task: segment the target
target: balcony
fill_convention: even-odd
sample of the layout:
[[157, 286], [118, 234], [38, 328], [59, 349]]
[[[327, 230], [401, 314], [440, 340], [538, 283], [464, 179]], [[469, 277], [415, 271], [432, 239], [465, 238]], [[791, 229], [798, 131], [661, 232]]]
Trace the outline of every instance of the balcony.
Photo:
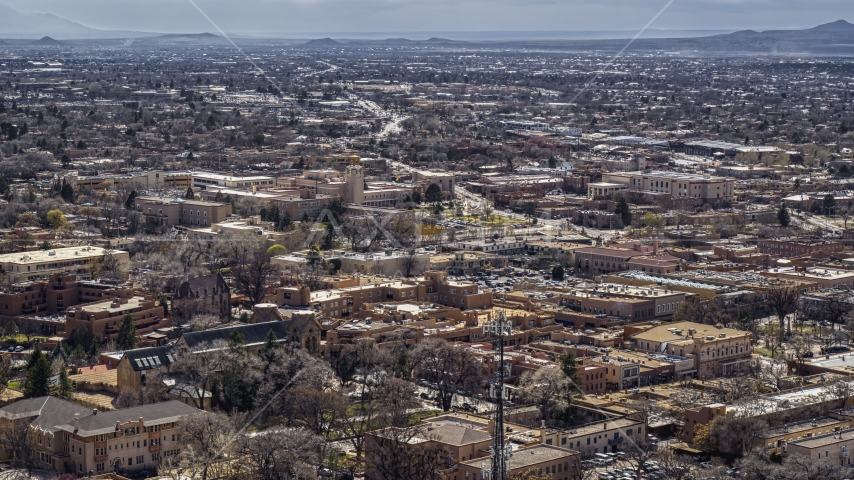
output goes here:
[[162, 448], [162, 445], [150, 445], [149, 448], [149, 452], [160, 452]]

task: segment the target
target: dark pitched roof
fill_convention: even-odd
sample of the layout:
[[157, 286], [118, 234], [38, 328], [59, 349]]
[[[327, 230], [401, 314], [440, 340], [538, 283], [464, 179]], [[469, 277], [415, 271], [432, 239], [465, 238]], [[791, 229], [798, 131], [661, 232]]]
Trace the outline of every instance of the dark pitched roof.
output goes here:
[[174, 298], [201, 298], [220, 293], [228, 292], [229, 288], [223, 277], [218, 273], [208, 275], [189, 279], [181, 284], [174, 293]]
[[144, 426], [149, 426], [178, 421], [185, 416], [203, 412], [198, 409], [176, 400], [150, 404], [107, 412], [102, 412], [79, 419], [78, 428], [74, 427], [74, 420], [59, 426], [61, 430], [75, 432], [84, 437], [101, 434], [115, 432], [117, 423], [122, 424], [139, 421], [142, 417]]
[[62, 399], [50, 396], [46, 396], [22, 400], [0, 408], [0, 417], [12, 420], [31, 418], [30, 425], [36, 428], [51, 432], [57, 431], [59, 425], [74, 421], [75, 414], [81, 418], [93, 415], [93, 410]]
[[199, 346], [219, 340], [228, 341], [232, 332], [236, 330], [240, 332], [249, 345], [263, 343], [271, 329], [281, 343], [287, 339], [287, 328], [290, 322], [288, 321], [274, 321], [268, 322], [213, 329], [202, 331], [185, 333], [182, 337], [188, 348], [194, 349]]
[[124, 353], [124, 357], [127, 357], [134, 371], [142, 371], [170, 366], [176, 359], [171, 344], [163, 346], [144, 348], [127, 351]]

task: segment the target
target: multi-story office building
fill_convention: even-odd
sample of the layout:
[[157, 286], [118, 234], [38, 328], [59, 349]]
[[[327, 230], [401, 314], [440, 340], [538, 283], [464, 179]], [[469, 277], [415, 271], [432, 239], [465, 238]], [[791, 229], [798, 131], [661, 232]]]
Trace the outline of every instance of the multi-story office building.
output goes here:
[[156, 329], [170, 327], [172, 323], [170, 318], [165, 318], [164, 308], [158, 304], [154, 297], [137, 295], [129, 298], [115, 298], [72, 307], [66, 310], [66, 331], [70, 332], [81, 325], [85, 325], [91, 334], [100, 334], [105, 338], [111, 340], [117, 338], [119, 326], [126, 314], [130, 314], [134, 319], [137, 332], [140, 335], [152, 332]]
[[151, 470], [155, 469], [164, 457], [177, 455], [186, 444], [180, 437], [176, 424], [183, 418], [201, 411], [178, 400], [164, 402], [106, 412], [91, 411], [91, 415], [66, 419], [66, 423], [57, 426], [58, 430], [53, 443], [61, 446], [62, 450], [57, 453], [66, 468], [81, 475], [90, 471], [101, 474], [105, 472]]
[[216, 186], [230, 188], [254, 188], [259, 189], [266, 188], [270, 188], [276, 185], [276, 178], [272, 176], [257, 175], [255, 176], [242, 176], [200, 171], [191, 173], [193, 183], [192, 187], [196, 190], [204, 190], [209, 186]]
[[779, 239], [758, 240], [757, 244], [758, 252], [764, 254], [775, 255], [786, 258], [808, 255], [820, 252], [842, 252], [844, 248], [844, 242], [821, 240], [812, 240], [804, 238], [783, 238]]
[[0, 266], [7, 276], [7, 281], [12, 284], [21, 282], [47, 279], [56, 273], [65, 273], [74, 274], [81, 278], [90, 278], [94, 270], [99, 269], [107, 258], [115, 270], [117, 277], [126, 278], [128, 273], [129, 257], [128, 252], [117, 250], [108, 250], [100, 247], [90, 246], [82, 246], [13, 253], [0, 255]]
[[650, 352], [658, 352], [692, 358], [698, 375], [705, 376], [722, 376], [731, 374], [740, 370], [751, 360], [751, 333], [729, 328], [723, 328], [691, 322], [680, 322], [672, 324], [655, 326], [630, 336], [638, 350]]
[[[176, 421], [201, 411], [178, 401], [171, 401], [106, 412], [91, 409], [52, 396], [25, 399], [0, 408], [0, 425], [4, 427], [28, 425], [37, 469], [68, 471], [83, 475], [91, 471], [99, 474], [118, 471], [132, 471], [156, 468], [163, 457], [178, 454], [184, 445], [177, 436]], [[4, 458], [8, 458], [7, 452], [3, 452]]]
[[[676, 207], [701, 204], [721, 205], [733, 200], [735, 179], [724, 177], [717, 177], [706, 175], [689, 174], [667, 171], [650, 171], [648, 172], [624, 172], [603, 174], [602, 182], [625, 185], [629, 191], [664, 198], [665, 202], [671, 204]], [[673, 202], [680, 199], [693, 199], [692, 202]]]
[[141, 214], [147, 225], [154, 226], [170, 227], [178, 225], [197, 227], [203, 227], [224, 221], [232, 212], [232, 205], [228, 203], [210, 202], [178, 198], [150, 197], [137, 197], [135, 200], [136, 208]]

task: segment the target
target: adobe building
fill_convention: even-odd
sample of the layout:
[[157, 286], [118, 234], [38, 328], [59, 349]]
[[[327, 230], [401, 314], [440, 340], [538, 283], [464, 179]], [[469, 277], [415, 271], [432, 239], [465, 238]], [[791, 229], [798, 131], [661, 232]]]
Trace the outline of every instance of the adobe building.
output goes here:
[[172, 327], [172, 320], [165, 317], [164, 308], [158, 304], [154, 297], [149, 295], [134, 295], [131, 296], [105, 300], [72, 307], [66, 310], [66, 329], [67, 335], [81, 325], [85, 325], [91, 334], [101, 334], [105, 339], [114, 340], [118, 335], [118, 329], [125, 315], [129, 314], [134, 318], [137, 334], [141, 336], [161, 328]]

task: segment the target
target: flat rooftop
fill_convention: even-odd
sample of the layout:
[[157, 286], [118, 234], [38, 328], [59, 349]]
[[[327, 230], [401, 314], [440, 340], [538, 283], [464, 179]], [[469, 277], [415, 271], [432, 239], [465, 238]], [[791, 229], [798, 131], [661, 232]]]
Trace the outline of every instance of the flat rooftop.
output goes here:
[[850, 442], [850, 441], [854, 440], [854, 430], [848, 429], [840, 431], [825, 434], [819, 436], [809, 437], [799, 440], [788, 442], [789, 446], [795, 445], [810, 449], [821, 448], [840, 443]]
[[202, 178], [215, 180], [232, 181], [261, 180], [273, 180], [276, 178], [272, 176], [257, 175], [255, 176], [247, 176], [231, 175], [208, 172], [193, 172], [191, 177], [198, 178]]
[[598, 432], [603, 432], [615, 430], [620, 430], [625, 437], [627, 429], [634, 429], [642, 424], [639, 421], [624, 417], [604, 422], [597, 422], [577, 427], [566, 432], [568, 438], [583, 437]]
[[[54, 261], [65, 261], [76, 258], [85, 259], [97, 256], [103, 256], [105, 252], [104, 248], [93, 246], [85, 246], [81, 247], [67, 247], [48, 250], [40, 250], [16, 253], [4, 254], [0, 255], [0, 263], [27, 264]], [[126, 252], [114, 250], [116, 252], [124, 253]]]
[[110, 299], [80, 306], [74, 306], [69, 308], [67, 312], [71, 313], [78, 309], [85, 314], [94, 314], [100, 312], [105, 312], [116, 313], [137, 308], [141, 308], [142, 304], [148, 300], [140, 296], [134, 296], [125, 303], [119, 303], [114, 306], [114, 300]]
[[[547, 445], [538, 445], [533, 447], [515, 450], [509, 459], [508, 466], [508, 470], [525, 469], [535, 465], [556, 460], [577, 454], [577, 452]], [[463, 462], [463, 464], [478, 468], [485, 464], [488, 465], [489, 461], [489, 457], [483, 457], [476, 459]]]

